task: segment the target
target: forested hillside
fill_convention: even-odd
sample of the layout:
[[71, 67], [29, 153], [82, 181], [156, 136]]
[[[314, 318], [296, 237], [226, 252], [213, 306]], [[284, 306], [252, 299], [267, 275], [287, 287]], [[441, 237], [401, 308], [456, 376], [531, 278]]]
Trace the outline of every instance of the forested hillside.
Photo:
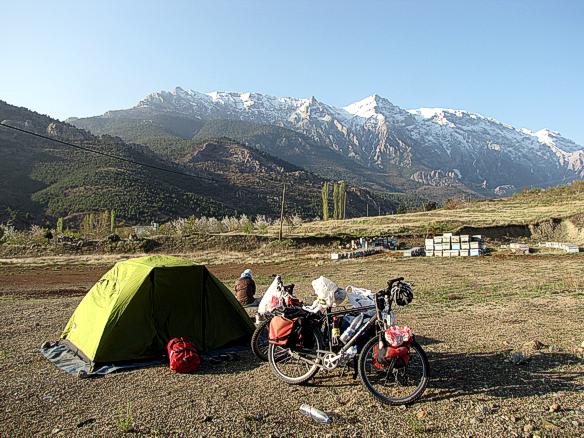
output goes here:
[[[96, 136], [88, 132], [31, 111], [0, 102], [0, 122], [25, 129], [130, 160], [187, 174], [183, 175], [153, 169], [103, 156], [0, 127], [0, 221], [34, 222], [91, 211], [115, 210], [118, 217], [128, 223], [143, 223], [193, 215], [221, 216], [228, 214], [263, 214], [273, 217], [278, 216], [282, 185], [287, 183], [286, 213], [310, 217], [321, 216], [321, 189], [324, 179], [266, 153], [225, 138], [212, 140], [182, 139], [201, 129], [191, 121], [172, 118], [171, 130], [166, 119], [163, 124], [125, 121], [119, 121], [118, 128], [127, 138], [132, 130], [132, 140], [148, 143], [149, 147], [135, 143], [128, 143], [117, 137], [109, 135]], [[385, 211], [394, 211], [400, 206], [395, 197], [378, 195], [350, 186], [348, 190], [347, 216], [364, 215], [367, 206]]]

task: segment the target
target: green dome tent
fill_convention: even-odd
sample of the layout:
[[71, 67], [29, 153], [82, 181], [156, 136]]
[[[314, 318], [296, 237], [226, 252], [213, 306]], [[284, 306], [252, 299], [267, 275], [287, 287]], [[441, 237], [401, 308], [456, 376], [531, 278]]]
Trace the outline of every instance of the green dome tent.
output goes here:
[[119, 262], [92, 287], [75, 310], [62, 334], [60, 343], [66, 345], [91, 364], [141, 360], [160, 356], [165, 352], [166, 342], [175, 337], [186, 337], [193, 341], [199, 350], [203, 352], [217, 348], [251, 335], [255, 328], [249, 317], [230, 291], [202, 265], [170, 256], [149, 256]]

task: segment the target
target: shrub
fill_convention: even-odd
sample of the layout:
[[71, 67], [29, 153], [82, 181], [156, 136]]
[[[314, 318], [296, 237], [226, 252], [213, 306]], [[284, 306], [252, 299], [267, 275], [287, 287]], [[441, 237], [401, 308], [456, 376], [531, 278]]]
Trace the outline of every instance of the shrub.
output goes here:
[[463, 202], [462, 200], [454, 198], [450, 198], [445, 202], [444, 207], [444, 209], [451, 210], [459, 208], [462, 206]]
[[169, 234], [173, 234], [181, 236], [186, 234], [188, 226], [187, 219], [185, 218], [178, 218], [164, 225], [163, 231], [168, 229]]
[[245, 214], [241, 216], [239, 220], [240, 228], [244, 233], [249, 234], [253, 232], [254, 230], [253, 223]]
[[128, 433], [134, 431], [134, 422], [131, 402], [127, 402], [126, 409], [120, 409], [118, 413], [117, 427], [119, 432], [124, 433]]
[[299, 226], [304, 222], [302, 218], [297, 214], [294, 214], [291, 218], [290, 220], [292, 225], [295, 227]]
[[222, 220], [221, 222], [223, 226], [226, 231], [238, 231], [240, 230], [240, 226], [239, 219], [235, 217], [231, 217], [225, 216]]
[[427, 201], [423, 206], [423, 210], [426, 211], [430, 211], [434, 210], [438, 208], [437, 203], [434, 201]]
[[226, 230], [223, 225], [221, 221], [214, 217], [210, 217], [212, 218], [207, 219], [207, 225], [206, 223], [208, 233], [221, 233]]
[[254, 224], [254, 228], [258, 230], [262, 234], [266, 232], [268, 227], [271, 225], [271, 220], [267, 219], [265, 215], [257, 215], [255, 219]]

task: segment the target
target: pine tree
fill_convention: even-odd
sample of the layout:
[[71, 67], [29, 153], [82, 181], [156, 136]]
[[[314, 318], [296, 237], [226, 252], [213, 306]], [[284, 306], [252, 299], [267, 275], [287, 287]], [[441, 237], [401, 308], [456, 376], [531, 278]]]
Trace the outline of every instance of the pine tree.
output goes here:
[[325, 181], [323, 184], [322, 191], [321, 196], [322, 194], [322, 206], [323, 220], [326, 221], [329, 219], [329, 202], [328, 204], [329, 198], [329, 186], [328, 182]]

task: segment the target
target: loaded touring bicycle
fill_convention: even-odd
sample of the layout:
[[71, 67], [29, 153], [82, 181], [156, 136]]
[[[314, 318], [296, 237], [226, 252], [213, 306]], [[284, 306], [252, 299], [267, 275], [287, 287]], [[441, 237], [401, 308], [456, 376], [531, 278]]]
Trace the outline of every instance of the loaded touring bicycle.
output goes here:
[[[267, 352], [268, 361], [273, 372], [279, 379], [289, 384], [301, 384], [307, 382], [319, 371], [329, 371], [356, 361], [357, 372], [365, 388], [380, 401], [392, 405], [411, 404], [419, 398], [427, 386], [429, 375], [429, 364], [425, 353], [409, 327], [396, 326], [392, 304], [407, 305], [413, 298], [411, 286], [400, 277], [387, 282], [387, 288], [371, 295], [375, 303], [370, 306], [332, 311], [332, 301], [326, 306], [284, 306], [274, 310], [269, 323], [269, 346]], [[341, 333], [340, 327], [343, 320], [351, 320], [349, 326]]]

